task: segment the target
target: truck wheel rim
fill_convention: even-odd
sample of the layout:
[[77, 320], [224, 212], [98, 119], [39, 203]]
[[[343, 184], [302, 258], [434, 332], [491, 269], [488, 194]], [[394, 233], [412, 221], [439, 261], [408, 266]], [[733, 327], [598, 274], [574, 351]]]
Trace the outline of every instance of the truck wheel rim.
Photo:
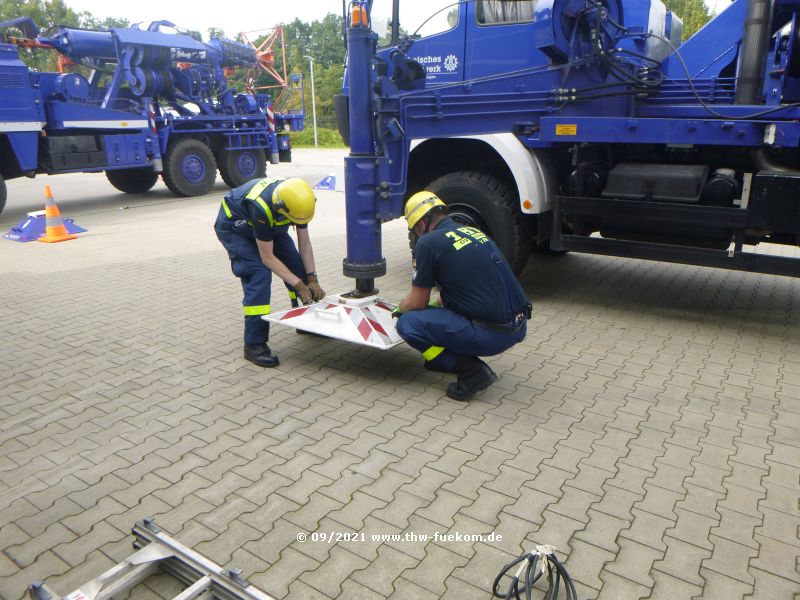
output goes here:
[[182, 162], [182, 173], [187, 180], [193, 183], [201, 181], [205, 174], [205, 165], [202, 159], [195, 155], [187, 155]]
[[255, 156], [249, 152], [242, 152], [237, 159], [237, 168], [242, 176], [248, 177], [255, 174], [257, 167]]
[[453, 203], [448, 205], [448, 215], [458, 224], [474, 227], [491, 236], [491, 233], [485, 221], [479, 212], [472, 207], [464, 204]]

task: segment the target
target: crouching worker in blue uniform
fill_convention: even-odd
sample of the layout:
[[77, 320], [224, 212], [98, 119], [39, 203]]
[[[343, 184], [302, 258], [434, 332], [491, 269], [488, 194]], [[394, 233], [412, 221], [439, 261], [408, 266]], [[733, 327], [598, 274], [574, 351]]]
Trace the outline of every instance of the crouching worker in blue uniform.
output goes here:
[[[499, 354], [524, 339], [531, 310], [529, 301], [500, 250], [490, 238], [476, 228], [460, 225], [447, 216], [445, 204], [433, 193], [425, 191], [412, 195], [405, 206], [405, 215], [409, 228], [418, 236], [411, 292], [401, 301], [393, 316], [399, 316], [397, 331], [408, 344], [423, 354], [425, 369], [456, 373], [457, 381], [447, 386], [447, 397], [465, 402], [497, 380], [497, 375], [479, 357]], [[441, 301], [431, 301], [431, 291], [436, 285], [441, 293]]]
[[[280, 361], [267, 344], [269, 337], [269, 323], [261, 318], [270, 312], [271, 285], [273, 273], [283, 280], [289, 292], [292, 306], [298, 306], [298, 298], [305, 304], [321, 300], [325, 294], [319, 284], [315, 271], [314, 257], [307, 224], [313, 219], [315, 208], [315, 196], [310, 185], [300, 178], [280, 179], [267, 178], [251, 181], [230, 191], [224, 198], [214, 227], [218, 238], [228, 252], [233, 274], [241, 280], [244, 293], [243, 305], [244, 319], [244, 358], [262, 367], [275, 367]], [[296, 228], [299, 252], [288, 232], [290, 225]]]

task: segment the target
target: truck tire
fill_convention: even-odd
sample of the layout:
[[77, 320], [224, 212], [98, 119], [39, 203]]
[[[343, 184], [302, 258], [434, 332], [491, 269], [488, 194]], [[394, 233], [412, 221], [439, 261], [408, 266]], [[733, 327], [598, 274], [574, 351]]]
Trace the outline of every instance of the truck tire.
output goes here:
[[217, 152], [217, 162], [222, 179], [230, 188], [236, 188], [253, 179], [260, 179], [266, 177], [266, 152], [262, 149], [233, 150], [224, 149]]
[[433, 181], [426, 189], [435, 193], [447, 204], [450, 215], [457, 222], [476, 227], [491, 237], [506, 257], [515, 275], [520, 275], [526, 264], [531, 250], [531, 221], [521, 212], [516, 194], [504, 183], [489, 175], [478, 172], [462, 171], [448, 174]]
[[4, 209], [6, 204], [7, 196], [7, 190], [4, 178], [0, 174], [0, 214]]
[[135, 169], [127, 169], [106, 171], [107, 180], [117, 189], [123, 192], [133, 194], [144, 193], [148, 191], [154, 186], [158, 179], [158, 174], [149, 168], [139, 168]]
[[185, 197], [202, 195], [208, 192], [215, 182], [217, 168], [215, 158], [209, 147], [199, 139], [191, 138], [180, 138], [169, 144], [164, 159], [164, 167], [163, 178], [168, 188], [176, 195]]

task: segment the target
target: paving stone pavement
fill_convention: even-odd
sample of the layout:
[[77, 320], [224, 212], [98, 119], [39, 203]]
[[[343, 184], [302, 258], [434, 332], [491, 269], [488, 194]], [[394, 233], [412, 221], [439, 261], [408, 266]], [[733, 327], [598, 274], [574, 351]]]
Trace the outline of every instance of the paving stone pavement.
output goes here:
[[[62, 595], [130, 554], [130, 528], [137, 519], [153, 515], [164, 529], [221, 564], [240, 567], [249, 579], [276, 598], [486, 598], [499, 567], [539, 543], [555, 544], [583, 599], [797, 599], [800, 592], [800, 450], [800, 327], [797, 282], [784, 278], [592, 256], [534, 257], [521, 278], [536, 305], [526, 341], [489, 362], [501, 379], [470, 404], [445, 398], [447, 377], [422, 370], [419, 356], [404, 346], [384, 352], [299, 335], [276, 326], [270, 343], [282, 359], [278, 369], [262, 370], [241, 359], [240, 291], [211, 227], [224, 187], [203, 198], [174, 199], [160, 186], [145, 200], [113, 195], [96, 175], [53, 178], [54, 192], [106, 194], [104, 203], [75, 205], [80, 224], [90, 230], [76, 241], [56, 245], [0, 243], [0, 599], [21, 599], [28, 583], [41, 578]], [[340, 270], [344, 251], [343, 194], [320, 191], [317, 218], [311, 226], [321, 282], [329, 292], [351, 289]], [[404, 224], [394, 221], [383, 228], [389, 274], [378, 282], [384, 296], [399, 300], [411, 278]], [[279, 165], [273, 174], [301, 173], [316, 181], [328, 171], [313, 152], [297, 151], [295, 165]], [[138, 589], [134, 598], [168, 597], [179, 590], [168, 577], [157, 577]], [[41, 194], [41, 180], [12, 185], [10, 194]], [[357, 539], [335, 543], [311, 540], [355, 532]], [[273, 309], [287, 308], [288, 299], [276, 283]], [[478, 543], [458, 540], [455, 535], [484, 535]]]

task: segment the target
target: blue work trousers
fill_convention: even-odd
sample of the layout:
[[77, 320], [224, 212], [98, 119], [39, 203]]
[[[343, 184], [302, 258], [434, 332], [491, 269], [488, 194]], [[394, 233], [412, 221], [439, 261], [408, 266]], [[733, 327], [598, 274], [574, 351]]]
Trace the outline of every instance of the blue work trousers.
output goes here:
[[460, 358], [466, 356], [472, 357], [497, 355], [524, 339], [527, 331], [527, 325], [524, 321], [518, 329], [507, 332], [499, 332], [474, 323], [462, 315], [446, 308], [426, 308], [405, 313], [398, 319], [397, 330], [400, 336], [411, 346], [420, 352], [431, 365], [449, 372], [453, 372]]
[[[262, 262], [255, 239], [247, 236], [248, 230], [252, 231], [252, 227], [245, 222], [241, 222], [237, 225], [227, 220], [221, 210], [215, 226], [215, 230], [218, 238], [227, 251], [230, 259], [233, 274], [240, 279], [243, 288], [244, 336], [244, 344], [265, 344], [269, 338], [269, 323], [261, 317], [270, 313], [270, 306], [272, 273]], [[307, 276], [302, 260], [291, 236], [287, 233], [278, 233], [273, 240], [273, 252], [292, 272], [307, 283]], [[294, 288], [286, 284], [293, 306], [298, 305]]]

